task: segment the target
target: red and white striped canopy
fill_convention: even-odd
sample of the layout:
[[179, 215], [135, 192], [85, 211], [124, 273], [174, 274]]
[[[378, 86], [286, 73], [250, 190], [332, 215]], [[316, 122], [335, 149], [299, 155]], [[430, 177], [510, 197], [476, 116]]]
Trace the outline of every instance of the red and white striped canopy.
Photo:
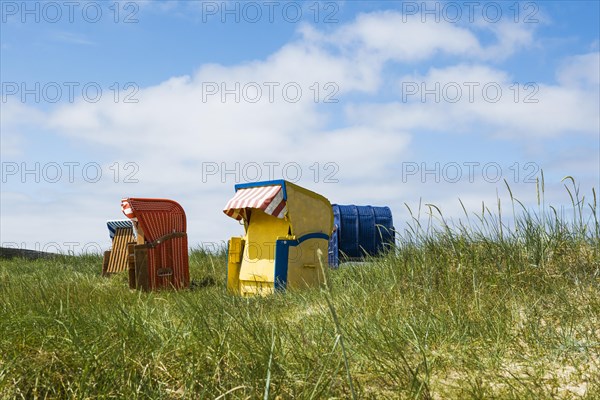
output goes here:
[[267, 214], [274, 216], [278, 218], [283, 218], [286, 212], [286, 202], [283, 197], [283, 190], [279, 184], [274, 186], [270, 186], [254, 187], [239, 189], [233, 198], [229, 201], [224, 209], [224, 213], [233, 218], [239, 220], [246, 218], [245, 211], [246, 208], [254, 208], [263, 210]]
[[122, 199], [121, 202], [121, 207], [123, 214], [129, 218], [134, 221], [138, 221], [133, 210], [127, 199]]

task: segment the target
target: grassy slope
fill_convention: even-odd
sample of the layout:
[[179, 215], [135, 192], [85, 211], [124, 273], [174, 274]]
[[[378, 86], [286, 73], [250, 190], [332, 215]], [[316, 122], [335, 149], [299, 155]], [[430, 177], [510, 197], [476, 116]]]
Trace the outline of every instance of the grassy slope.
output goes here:
[[[518, 220], [518, 231], [500, 236], [491, 216], [485, 230], [468, 227], [427, 231], [416, 220], [402, 236], [397, 252], [360, 266], [348, 266], [328, 273], [331, 291], [311, 290], [246, 300], [224, 293], [225, 256], [192, 251], [191, 276], [199, 284], [193, 290], [144, 294], [127, 289], [126, 276], [99, 277], [101, 259], [93, 256], [31, 261], [0, 261], [0, 398], [259, 398], [269, 389], [268, 398], [349, 398], [353, 392], [359, 398], [577, 398], [600, 398], [600, 255], [597, 218], [590, 224], [565, 224], [555, 217], [546, 219], [527, 214]], [[338, 316], [343, 340], [338, 337], [328, 300]], [[342, 342], [347, 353], [349, 375], [343, 359]]]

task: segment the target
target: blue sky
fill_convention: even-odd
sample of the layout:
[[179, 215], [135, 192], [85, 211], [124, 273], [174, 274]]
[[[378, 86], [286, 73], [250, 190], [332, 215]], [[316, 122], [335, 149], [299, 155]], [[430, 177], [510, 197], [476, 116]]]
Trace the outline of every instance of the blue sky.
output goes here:
[[286, 178], [325, 195], [333, 203], [389, 205], [401, 231], [408, 216], [405, 204], [415, 209], [419, 202], [437, 204], [449, 219], [463, 216], [458, 198], [473, 212], [480, 210], [482, 201], [495, 206], [497, 196], [507, 200], [506, 180], [523, 203], [536, 207], [535, 179], [544, 171], [546, 202], [567, 207], [571, 203], [560, 179], [568, 175], [575, 177], [588, 200], [600, 181], [599, 1], [492, 2], [310, 1], [235, 1], [59, 1], [41, 2], [1, 1], [1, 154], [2, 158], [1, 245], [64, 251], [109, 247], [104, 221], [120, 217], [120, 197], [165, 197], [177, 200], [186, 208], [191, 246], [222, 241], [240, 233], [240, 227], [221, 212], [236, 184], [257, 178]]

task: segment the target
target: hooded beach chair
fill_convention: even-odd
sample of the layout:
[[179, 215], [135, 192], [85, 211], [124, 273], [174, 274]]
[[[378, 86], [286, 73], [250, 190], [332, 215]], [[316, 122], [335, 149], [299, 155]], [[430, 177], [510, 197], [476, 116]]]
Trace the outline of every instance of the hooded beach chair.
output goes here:
[[107, 226], [112, 244], [112, 249], [104, 253], [104, 257], [102, 273], [103, 276], [128, 270], [128, 244], [135, 242], [135, 236], [133, 230], [133, 225], [131, 220], [107, 220]]
[[[243, 221], [245, 232], [243, 237], [230, 238], [228, 252], [227, 286], [229, 291], [245, 296], [259, 294], [263, 295], [288, 288], [301, 288], [319, 286], [324, 282], [320, 262], [327, 263], [328, 245], [333, 226], [333, 217], [331, 204], [325, 197], [284, 180], [240, 184], [235, 186], [236, 193], [223, 210], [225, 214], [239, 221]], [[321, 261], [318, 255], [319, 249], [322, 255]]]
[[389, 207], [381, 206], [371, 206], [343, 205], [333, 204], [334, 230], [329, 243], [329, 265], [334, 268], [338, 267], [341, 261], [363, 261], [366, 257], [381, 255], [394, 247], [395, 234], [392, 213]]
[[185, 212], [177, 202], [165, 199], [139, 198], [125, 198], [121, 204], [123, 213], [131, 220], [137, 235], [136, 242], [128, 247], [130, 272], [129, 277], [130, 287], [145, 290], [153, 290], [161, 288], [184, 288], [189, 286], [189, 267]]

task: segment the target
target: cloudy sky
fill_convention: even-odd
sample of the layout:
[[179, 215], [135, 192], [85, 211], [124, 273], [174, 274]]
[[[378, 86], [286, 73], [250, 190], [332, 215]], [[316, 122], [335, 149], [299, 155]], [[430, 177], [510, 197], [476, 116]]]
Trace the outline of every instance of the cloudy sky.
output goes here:
[[507, 205], [507, 181], [521, 202], [536, 209], [536, 178], [545, 173], [545, 202], [569, 210], [570, 199], [561, 178], [573, 175], [588, 200], [600, 181], [600, 48], [599, 5], [597, 1], [474, 2], [346, 1], [76, 1], [26, 2], [1, 0], [1, 245], [62, 252], [109, 248], [105, 220], [121, 218], [121, 197], [160, 197], [178, 200], [187, 212], [190, 246], [209, 245], [241, 233], [241, 226], [221, 212], [239, 182], [285, 178], [326, 196], [332, 203], [386, 205], [392, 207], [396, 228], [402, 230], [409, 217], [407, 206], [415, 210], [419, 204], [435, 203], [449, 220], [464, 217], [460, 199], [469, 212], [480, 212], [482, 202], [496, 208], [497, 196]]

